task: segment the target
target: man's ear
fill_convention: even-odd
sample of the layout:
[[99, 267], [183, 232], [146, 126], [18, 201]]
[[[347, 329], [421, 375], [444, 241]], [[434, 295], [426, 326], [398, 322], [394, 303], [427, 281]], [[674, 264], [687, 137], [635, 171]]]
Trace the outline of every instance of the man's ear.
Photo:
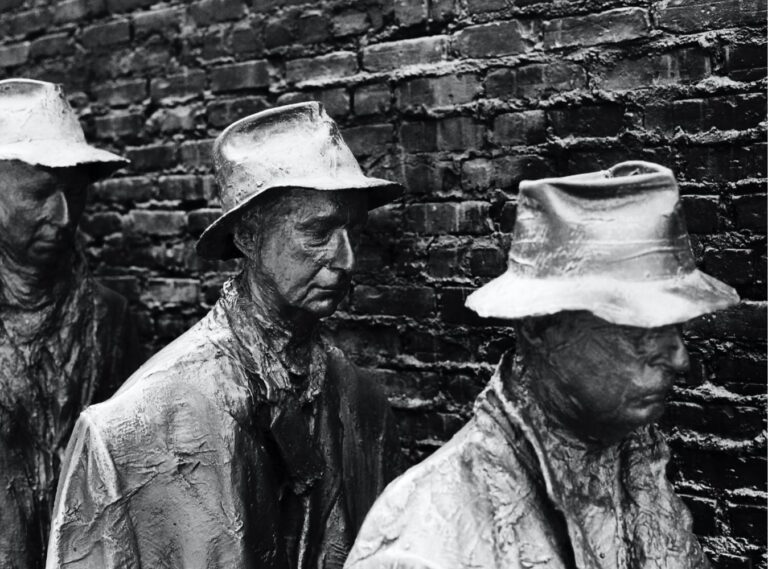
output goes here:
[[257, 241], [255, 233], [242, 222], [236, 224], [233, 233], [233, 241], [238, 250], [247, 258], [252, 258], [256, 252], [257, 246]]

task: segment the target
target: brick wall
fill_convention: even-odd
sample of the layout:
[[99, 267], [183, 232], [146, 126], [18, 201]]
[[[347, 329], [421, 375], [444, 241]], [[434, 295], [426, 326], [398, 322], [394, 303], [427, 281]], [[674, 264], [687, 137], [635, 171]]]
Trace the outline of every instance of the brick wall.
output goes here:
[[103, 280], [132, 299], [147, 349], [156, 350], [196, 321], [216, 299], [221, 281], [236, 269], [235, 263], [207, 263], [194, 255], [194, 240], [217, 214], [210, 160], [211, 141], [224, 126], [243, 116], [277, 104], [319, 99], [343, 127], [346, 139], [369, 173], [404, 180], [409, 192], [403, 204], [376, 211], [359, 252], [359, 271], [352, 295], [331, 325], [343, 348], [389, 389], [413, 461], [434, 449], [460, 427], [501, 353], [515, 343], [504, 323], [481, 321], [462, 307], [466, 294], [505, 269], [505, 252], [514, 219], [516, 187], [521, 179], [590, 171], [633, 157], [659, 162], [677, 173], [700, 267], [736, 287], [745, 300], [738, 308], [694, 322], [687, 330], [695, 377], [704, 385], [678, 387], [665, 422], [675, 454], [669, 474], [695, 514], [697, 531], [720, 568], [765, 567], [766, 193], [765, 0], [581, 0], [548, 2], [533, 0], [205, 0], [157, 3], [153, 0], [0, 0], [0, 76], [28, 76], [64, 83], [92, 141], [128, 155], [133, 165], [95, 188], [84, 224], [91, 263]]

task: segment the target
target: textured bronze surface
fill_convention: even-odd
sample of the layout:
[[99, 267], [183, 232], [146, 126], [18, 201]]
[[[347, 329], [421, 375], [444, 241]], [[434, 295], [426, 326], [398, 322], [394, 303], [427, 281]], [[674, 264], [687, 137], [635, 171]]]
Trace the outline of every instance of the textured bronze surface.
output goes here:
[[40, 569], [45, 561], [45, 549], [60, 465], [68, 439], [80, 411], [88, 405], [108, 398], [139, 363], [138, 347], [125, 299], [95, 282], [88, 271], [75, 234], [85, 204], [87, 183], [125, 163], [124, 159], [87, 145], [76, 116], [56, 85], [36, 81], [0, 80], [0, 568]]
[[[482, 314], [516, 319], [517, 353], [504, 355], [490, 384], [476, 402], [473, 418], [447, 445], [389, 485], [368, 515], [346, 564], [349, 569], [398, 568], [449, 569], [531, 567], [595, 569], [679, 569], [710, 567], [692, 531], [692, 518], [666, 478], [669, 449], [653, 424], [661, 415], [676, 376], [688, 372], [689, 362], [677, 322], [736, 303], [739, 297], [728, 286], [695, 271], [687, 234], [678, 213], [677, 189], [669, 171], [649, 163], [622, 163], [606, 173], [524, 183], [507, 273], [471, 296], [467, 304]], [[674, 284], [695, 274], [692, 288]]]
[[353, 243], [356, 231], [367, 221], [368, 193], [344, 187], [335, 192], [295, 188], [269, 193], [232, 226], [231, 241], [244, 258], [242, 273], [225, 285], [219, 302], [200, 322], [148, 361], [110, 400], [83, 412], [71, 441], [57, 498], [47, 567], [113, 568], [160, 567], [215, 569], [341, 567], [366, 512], [399, 466], [398, 440], [388, 402], [378, 387], [361, 376], [345, 356], [324, 337], [318, 321], [333, 313], [346, 294], [354, 261]]

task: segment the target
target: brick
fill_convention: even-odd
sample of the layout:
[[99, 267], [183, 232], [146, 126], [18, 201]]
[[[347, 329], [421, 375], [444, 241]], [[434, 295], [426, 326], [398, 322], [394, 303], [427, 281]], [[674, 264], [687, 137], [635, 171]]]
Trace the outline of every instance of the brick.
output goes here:
[[733, 199], [733, 207], [737, 229], [754, 231], [758, 233], [766, 233], [766, 212], [768, 207], [766, 195], [755, 195], [735, 196]]
[[370, 25], [366, 12], [355, 10], [348, 10], [335, 15], [331, 21], [331, 33], [337, 37], [344, 37], [352, 35], [362, 34], [368, 30]]
[[200, 110], [200, 106], [178, 106], [170, 108], [161, 108], [154, 112], [147, 122], [147, 130], [152, 133], [158, 133], [165, 134], [193, 130], [196, 126], [196, 120]]
[[198, 236], [211, 224], [222, 215], [221, 209], [215, 208], [203, 208], [192, 211], [187, 214], [187, 222], [188, 230], [193, 236]]
[[10, 15], [5, 15], [0, 21], [0, 33], [8, 38], [15, 36], [19, 36], [24, 37], [34, 33], [39, 33], [48, 30], [52, 24], [53, 15], [49, 7], [40, 7], [29, 10], [27, 10]]
[[700, 132], [715, 128], [725, 130], [737, 129], [742, 130], [757, 127], [765, 118], [766, 100], [764, 94], [751, 94], [740, 96], [691, 99], [648, 105], [645, 110], [645, 127], [651, 129], [658, 129], [668, 134], [673, 134], [678, 128], [687, 132]]
[[302, 12], [295, 22], [295, 38], [298, 43], [305, 44], [314, 44], [326, 41], [331, 36], [331, 22], [323, 11], [313, 11], [307, 10]]
[[473, 201], [465, 201], [460, 203], [436, 203], [416, 204], [408, 206], [405, 211], [404, 221], [406, 230], [418, 233], [429, 234], [461, 234], [476, 235], [489, 233], [491, 229], [489, 218], [489, 204], [485, 202]]
[[449, 279], [458, 277], [462, 274], [459, 269], [460, 268], [463, 255], [463, 251], [453, 243], [445, 245], [433, 245], [429, 247], [426, 269], [427, 274], [432, 278], [443, 279]]
[[241, 18], [245, 13], [245, 7], [242, 0], [201, 0], [190, 4], [190, 14], [195, 23], [201, 26], [206, 26], [214, 23]]
[[125, 155], [131, 162], [130, 166], [132, 170], [137, 171], [160, 170], [174, 166], [176, 162], [176, 149], [175, 145], [156, 144], [142, 147], [130, 147], [126, 148]]
[[436, 63], [445, 59], [447, 54], [448, 37], [443, 35], [403, 40], [373, 45], [363, 48], [362, 56], [363, 68], [368, 71], [375, 72], [387, 71], [412, 65]]
[[707, 234], [717, 232], [718, 226], [718, 219], [719, 199], [714, 196], [690, 196], [686, 195], [681, 197], [681, 201], [688, 231], [695, 234]]
[[82, 229], [91, 237], [101, 237], [115, 233], [119, 233], [122, 229], [122, 220], [120, 215], [115, 212], [99, 212], [84, 216], [81, 225]]
[[141, 298], [144, 303], [148, 305], [185, 304], [198, 304], [201, 290], [199, 281], [195, 279], [175, 278], [177, 279], [150, 279], [147, 285], [147, 289]]
[[762, 0], [715, 0], [705, 2], [701, 0], [671, 0], [661, 3], [658, 7], [657, 20], [659, 28], [686, 33], [710, 29], [717, 29], [733, 27], [743, 27], [747, 25], [764, 25], [766, 18], [766, 3]]
[[507, 0], [467, 0], [467, 8], [470, 14], [484, 13], [503, 10], [508, 6]]
[[109, 13], [127, 12], [131, 12], [137, 9], [149, 7], [158, 0], [106, 0], [106, 7]]
[[718, 379], [722, 382], [728, 382], [751, 383], [763, 385], [768, 374], [768, 362], [764, 353], [757, 355], [740, 355], [729, 352], [723, 357], [716, 358], [715, 365], [715, 372]]
[[232, 52], [237, 55], [248, 54], [259, 54], [264, 50], [264, 45], [261, 30], [256, 30], [253, 26], [246, 23], [232, 29], [229, 39]]
[[267, 48], [273, 48], [293, 43], [296, 39], [296, 35], [293, 28], [292, 22], [285, 21], [280, 19], [269, 19], [265, 25], [264, 32], [264, 43]]
[[41, 37], [31, 42], [29, 54], [31, 58], [54, 57], [67, 55], [73, 51], [74, 47], [71, 41], [69, 33], [58, 33]]
[[455, 35], [455, 47], [462, 57], [475, 58], [484, 58], [524, 53], [531, 50], [536, 42], [536, 33], [535, 26], [529, 22], [516, 21], [496, 22], [475, 26], [471, 26], [462, 30]]
[[286, 65], [286, 80], [290, 83], [296, 83], [329, 79], [348, 76], [357, 73], [357, 57], [355, 53], [342, 51], [311, 58], [304, 58], [288, 61]]
[[564, 62], [558, 62], [549, 64], [534, 64], [514, 69], [502, 69], [493, 71], [488, 74], [486, 81], [486, 93], [487, 97], [512, 98], [544, 98], [555, 93], [587, 88], [587, 78], [585, 70], [580, 65]]
[[396, 94], [400, 108], [415, 106], [423, 106], [427, 107], [455, 105], [471, 102], [480, 90], [480, 83], [476, 74], [461, 74], [430, 78], [422, 77], [407, 82], [397, 87]]
[[99, 182], [93, 186], [95, 197], [98, 201], [115, 202], [134, 202], [134, 203], [147, 201], [154, 196], [154, 188], [150, 180], [144, 177], [126, 177], [124, 178], [115, 178], [106, 180]]
[[693, 517], [693, 532], [699, 536], [710, 536], [718, 534], [717, 523], [717, 502], [711, 499], [693, 496], [681, 495], [681, 498]]
[[139, 210], [132, 210], [129, 214], [129, 224], [133, 231], [142, 234], [157, 236], [167, 236], [176, 235], [182, 232], [186, 226], [186, 215], [182, 212]]
[[182, 24], [185, 20], [185, 7], [169, 7], [133, 14], [133, 18], [135, 34], [139, 38], [145, 37], [154, 34], [158, 34], [164, 37], [171, 38], [175, 37], [178, 33]]
[[518, 155], [516, 156], [503, 156], [491, 159], [483, 158], [478, 158], [466, 161], [462, 165], [461, 179], [462, 187], [466, 190], [472, 191], [498, 189], [515, 193], [518, 189], [518, 184], [524, 179], [534, 180], [555, 175], [555, 171], [547, 160], [537, 155]]
[[707, 273], [731, 285], [740, 285], [750, 283], [754, 278], [755, 265], [752, 251], [748, 249], [722, 249], [724, 250], [706, 252], [704, 256], [704, 266]]
[[24, 5], [25, 0], [0, 0], [0, 12], [8, 12], [16, 9]]
[[187, 168], [206, 169], [212, 168], [212, 154], [213, 140], [199, 140], [194, 141], [187, 141], [181, 144], [179, 151], [181, 161]]
[[150, 95], [154, 101], [185, 101], [202, 95], [206, 84], [206, 76], [204, 72], [199, 70], [194, 70], [159, 78], [153, 78], [150, 82]]
[[395, 18], [398, 23], [403, 26], [409, 26], [426, 21], [428, 13], [428, 0], [394, 0], [394, 8]]
[[566, 109], [552, 110], [547, 112], [550, 124], [555, 134], [560, 137], [569, 136], [615, 136], [623, 128], [624, 110], [623, 105], [609, 104], [591, 105]]
[[326, 110], [332, 117], [337, 118], [347, 115], [350, 111], [350, 99], [345, 89], [340, 88], [334, 89], [327, 89], [319, 91], [310, 91], [287, 93], [278, 98], [277, 104], [282, 105], [308, 101], [318, 101], [323, 104]]
[[431, 155], [407, 155], [404, 161], [405, 179], [405, 185], [409, 194], [440, 196], [462, 195], [459, 183], [459, 177], [453, 162], [449, 160], [440, 160]]
[[206, 107], [206, 115], [208, 124], [216, 128], [224, 128], [233, 122], [240, 119], [270, 107], [268, 103], [263, 97], [244, 97], [240, 98], [227, 100], [223, 99], [216, 99]]
[[394, 131], [392, 125], [388, 124], [374, 124], [347, 128], [342, 131], [343, 137], [355, 156], [375, 156], [386, 152], [386, 147], [392, 143]]
[[123, 138], [133, 139], [139, 136], [144, 126], [144, 118], [141, 113], [129, 112], [120, 112], [101, 117], [94, 118], [94, 124], [97, 137], [102, 139], [117, 140]]
[[561, 18], [547, 21], [542, 25], [544, 49], [549, 49], [574, 46], [582, 47], [607, 43], [615, 43], [640, 38], [648, 35], [650, 31], [650, 23], [647, 10], [640, 8], [619, 8], [600, 13]]
[[130, 24], [128, 20], [119, 20], [108, 23], [92, 25], [87, 27], [83, 30], [82, 39], [83, 45], [89, 48], [96, 48], [112, 46], [130, 41]]
[[30, 47], [29, 41], [5, 46], [0, 46], [0, 67], [5, 68], [18, 66], [26, 63], [29, 57]]
[[763, 43], [755, 45], [749, 44], [742, 44], [728, 45], [724, 47], [725, 59], [723, 70], [730, 77], [735, 80], [742, 81], [752, 81], [761, 79], [766, 76], [766, 70], [768, 66], [768, 57]]
[[736, 181], [748, 178], [766, 177], [766, 166], [765, 162], [766, 144], [761, 144], [743, 147], [729, 145], [685, 148], [680, 150], [680, 162], [681, 166], [678, 173], [691, 180], [720, 182], [725, 181]]
[[493, 124], [493, 141], [500, 145], [521, 145], [526, 144], [530, 145], [542, 143], [546, 140], [546, 116], [544, 112], [537, 110], [503, 114], [496, 117]]
[[127, 79], [104, 83], [94, 87], [93, 91], [97, 99], [111, 106], [124, 106], [140, 102], [147, 96], [147, 89], [146, 80], [142, 79]]
[[497, 246], [474, 245], [469, 252], [469, 266], [472, 275], [482, 277], [495, 277], [503, 273], [506, 269], [506, 255], [504, 250]]
[[754, 505], [733, 503], [728, 502], [728, 514], [731, 528], [731, 532], [734, 537], [741, 537], [748, 538], [750, 541], [765, 545], [768, 532], [766, 525], [768, 514], [765, 505]]
[[443, 150], [465, 151], [471, 149], [476, 149], [483, 146], [485, 128], [482, 124], [478, 123], [473, 119], [468, 117], [455, 117], [439, 120], [437, 130], [437, 149]]
[[216, 93], [220, 92], [233, 91], [256, 88], [267, 87], [270, 81], [268, 64], [264, 59], [255, 61], [222, 66], [213, 68], [210, 73], [211, 81], [211, 90]]
[[383, 83], [360, 86], [354, 91], [353, 100], [354, 113], [359, 116], [363, 116], [387, 113], [390, 108], [392, 94], [387, 84]]
[[58, 23], [73, 22], [81, 20], [90, 16], [98, 15], [104, 12], [106, 7], [103, 0], [62, 0], [55, 3], [53, 13], [54, 21]]
[[695, 481], [720, 489], [749, 488], [764, 488], [766, 462], [764, 457], [739, 456], [725, 451], [694, 449], [690, 448], [673, 448], [672, 457], [670, 463], [671, 479], [674, 481], [682, 479]]
[[433, 152], [437, 150], [437, 121], [429, 120], [430, 121], [412, 122], [405, 122], [401, 125], [400, 132], [400, 139], [402, 147], [409, 152]]
[[709, 54], [701, 48], [693, 47], [678, 49], [668, 53], [659, 55], [651, 55], [638, 59], [625, 59], [620, 61], [603, 75], [601, 82], [602, 88], [621, 91], [648, 88], [658, 85], [667, 85], [694, 82], [707, 77], [711, 72], [711, 64]]
[[466, 299], [476, 288], [455, 287], [457, 288], [444, 288], [441, 292], [439, 305], [440, 309], [440, 320], [448, 324], [458, 324], [476, 326], [487, 326], [491, 321], [487, 319], [483, 319], [465, 306]]
[[407, 316], [421, 318], [429, 316], [435, 308], [435, 293], [433, 289], [426, 287], [391, 287], [356, 285], [352, 295], [352, 303], [357, 313], [382, 314], [397, 316]]

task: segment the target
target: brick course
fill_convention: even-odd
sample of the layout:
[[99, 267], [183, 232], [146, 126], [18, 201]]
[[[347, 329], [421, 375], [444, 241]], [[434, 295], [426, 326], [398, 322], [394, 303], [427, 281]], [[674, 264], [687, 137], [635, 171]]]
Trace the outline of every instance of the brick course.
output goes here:
[[468, 293], [504, 270], [514, 220], [517, 186], [522, 179], [571, 174], [607, 167], [623, 159], [652, 159], [674, 169], [699, 266], [736, 287], [745, 300], [736, 308], [686, 325], [693, 379], [703, 384], [677, 386], [662, 426], [669, 434], [674, 457], [669, 475], [695, 516], [695, 527], [717, 568], [765, 568], [766, 188], [766, 87], [765, 2], [760, 0], [679, 0], [568, 2], [485, 0], [371, 0], [363, 2], [284, 0], [68, 0], [64, 1], [0, 0], [0, 77], [25, 76], [62, 82], [80, 112], [89, 138], [132, 159], [132, 165], [93, 187], [82, 228], [88, 235], [88, 254], [95, 274], [130, 298], [147, 351], [157, 350], [192, 324], [215, 302], [222, 281], [237, 270], [237, 262], [209, 262], [195, 256], [194, 240], [219, 214], [210, 155], [213, 138], [231, 122], [264, 108], [305, 100], [321, 100], [336, 119], [366, 172], [405, 181], [408, 193], [401, 203], [374, 211], [357, 251], [358, 269], [350, 299], [327, 324], [340, 343], [368, 375], [383, 384], [396, 409], [408, 455], [414, 461], [435, 449], [461, 426], [503, 350], [514, 346], [514, 337], [504, 322], [482, 320], [462, 306]]

